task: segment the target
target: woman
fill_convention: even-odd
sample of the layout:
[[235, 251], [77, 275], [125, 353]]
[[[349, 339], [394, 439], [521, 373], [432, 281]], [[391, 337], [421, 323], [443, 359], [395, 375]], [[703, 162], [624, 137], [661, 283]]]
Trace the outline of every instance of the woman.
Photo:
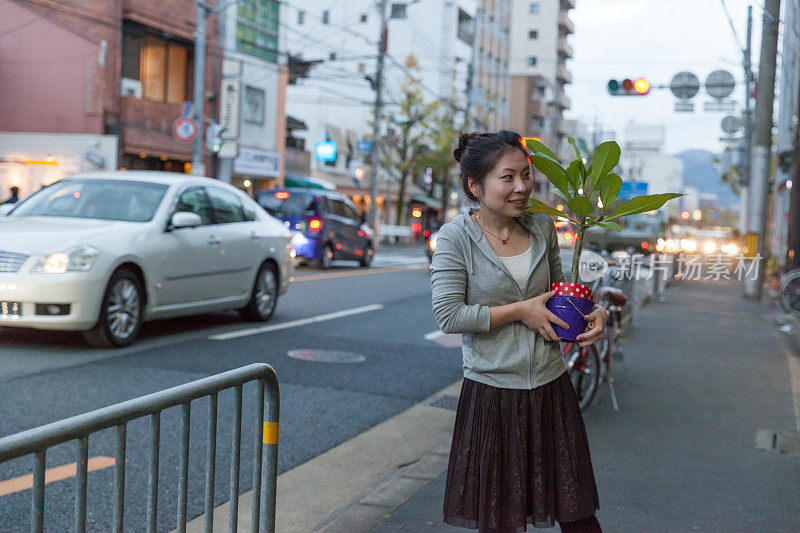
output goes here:
[[[530, 214], [524, 210], [532, 190], [532, 169], [518, 133], [508, 131], [462, 134], [453, 156], [460, 163], [463, 192], [480, 206], [475, 212], [460, 215], [440, 229], [431, 267], [432, 303], [436, 319], [444, 333], [461, 333], [464, 377], [457, 413], [447, 476], [444, 504], [444, 523], [489, 532], [525, 532], [528, 522], [537, 527], [553, 527], [557, 521], [563, 531], [602, 531], [594, 514], [599, 504], [586, 434], [578, 403], [551, 323], [568, 326], [544, 306], [555, 291], [549, 291], [550, 283], [564, 280], [555, 228], [550, 216]], [[607, 320], [604, 308], [597, 306], [587, 317], [595, 326], [577, 337], [581, 347], [600, 339]]]

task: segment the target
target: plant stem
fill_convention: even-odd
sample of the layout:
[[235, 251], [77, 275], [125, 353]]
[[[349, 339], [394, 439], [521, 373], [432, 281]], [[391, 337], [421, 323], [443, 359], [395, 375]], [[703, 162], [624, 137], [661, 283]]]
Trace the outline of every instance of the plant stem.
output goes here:
[[580, 224], [578, 231], [578, 235], [575, 242], [574, 254], [573, 254], [571, 274], [571, 283], [578, 283], [578, 274], [581, 254], [586, 227]]

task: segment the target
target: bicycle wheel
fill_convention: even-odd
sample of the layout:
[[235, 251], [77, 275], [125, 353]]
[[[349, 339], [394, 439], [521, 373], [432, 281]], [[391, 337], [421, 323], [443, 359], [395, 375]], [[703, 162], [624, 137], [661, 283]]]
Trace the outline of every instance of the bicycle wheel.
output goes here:
[[795, 270], [788, 273], [783, 279], [780, 286], [779, 300], [784, 310], [796, 316], [800, 316], [800, 270]]
[[573, 344], [566, 356], [568, 371], [574, 388], [577, 394], [581, 411], [583, 411], [590, 405], [596, 394], [600, 384], [600, 375], [601, 371], [599, 355], [594, 344], [584, 348], [579, 347], [577, 344]]

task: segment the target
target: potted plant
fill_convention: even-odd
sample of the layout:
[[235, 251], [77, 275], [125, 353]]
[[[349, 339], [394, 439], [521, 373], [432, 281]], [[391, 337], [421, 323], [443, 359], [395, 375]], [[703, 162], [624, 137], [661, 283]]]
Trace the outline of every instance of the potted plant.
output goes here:
[[570, 276], [570, 282], [552, 283], [550, 289], [557, 292], [547, 303], [547, 307], [569, 325], [569, 331], [553, 324], [555, 332], [562, 340], [575, 341], [577, 335], [585, 331], [587, 323], [584, 316], [590, 312], [594, 305], [589, 287], [578, 283], [579, 264], [586, 228], [597, 226], [618, 231], [622, 229], [615, 219], [659, 209], [669, 200], [682, 195], [678, 193], [665, 193], [637, 196], [624, 201], [617, 199], [623, 180], [613, 172], [619, 161], [621, 152], [618, 144], [613, 141], [603, 142], [595, 149], [588, 169], [574, 138], [567, 139], [572, 146], [576, 157], [565, 169], [559, 162], [555, 154], [538, 140], [528, 139], [524, 142], [530, 151], [530, 159], [533, 166], [546, 176], [553, 186], [553, 193], [562, 200], [563, 211], [534, 198], [529, 198], [527, 210], [531, 212], [566, 218], [576, 226], [577, 232]]

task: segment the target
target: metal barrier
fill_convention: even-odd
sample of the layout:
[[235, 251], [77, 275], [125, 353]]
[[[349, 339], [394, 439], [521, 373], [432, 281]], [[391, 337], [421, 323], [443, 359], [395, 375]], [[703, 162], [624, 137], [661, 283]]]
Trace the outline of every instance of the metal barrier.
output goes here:
[[[187, 515], [188, 468], [191, 401], [209, 396], [205, 494], [205, 532], [212, 532], [213, 523], [217, 420], [217, 398], [219, 391], [235, 389], [234, 413], [231, 449], [230, 500], [229, 527], [232, 533], [237, 531], [242, 412], [242, 385], [258, 380], [253, 480], [253, 490], [251, 523], [254, 530], [273, 533], [275, 528], [279, 402], [279, 389], [276, 374], [271, 365], [260, 363], [246, 366], [22, 432], [0, 439], [0, 463], [35, 453], [31, 513], [31, 531], [38, 533], [44, 531], [45, 461], [47, 449], [72, 440], [78, 440], [77, 474], [75, 492], [75, 532], [83, 533], [86, 529], [87, 475], [88, 463], [88, 438], [92, 433], [115, 427], [117, 431], [114, 484], [113, 532], [123, 532], [126, 441], [127, 422], [146, 416], [150, 416], [150, 464], [148, 480], [147, 532], [156, 532], [159, 464], [160, 416], [163, 410], [180, 405], [182, 409], [180, 471], [178, 483], [178, 532], [185, 532]], [[267, 394], [266, 418], [264, 412], [265, 386]]]

